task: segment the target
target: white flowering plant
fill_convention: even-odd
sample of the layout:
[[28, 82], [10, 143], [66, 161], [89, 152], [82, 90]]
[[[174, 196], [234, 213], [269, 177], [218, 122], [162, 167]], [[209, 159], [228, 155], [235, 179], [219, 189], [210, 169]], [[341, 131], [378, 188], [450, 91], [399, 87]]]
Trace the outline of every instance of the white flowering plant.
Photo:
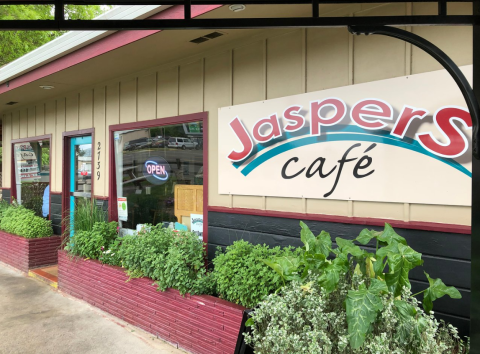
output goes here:
[[[413, 296], [410, 291], [409, 271], [423, 264], [420, 254], [407, 245], [406, 240], [395, 232], [388, 223], [382, 232], [364, 229], [354, 241], [335, 238], [337, 248], [333, 248], [330, 235], [324, 231], [316, 237], [302, 221], [301, 239], [304, 244], [303, 253], [298, 256], [272, 258], [263, 261], [279, 274], [284, 286], [275, 294], [269, 295], [255, 310], [247, 324], [251, 326], [251, 333], [246, 335], [246, 341], [255, 348], [255, 353], [344, 353], [399, 354], [467, 353], [469, 344], [461, 340], [455, 328], [433, 318], [433, 301], [445, 295], [455, 298], [462, 297], [456, 288], [447, 286], [439, 279], [433, 279], [425, 272], [430, 287]], [[375, 253], [369, 252], [359, 246], [374, 243]], [[423, 293], [423, 310], [419, 306], [415, 296]]]

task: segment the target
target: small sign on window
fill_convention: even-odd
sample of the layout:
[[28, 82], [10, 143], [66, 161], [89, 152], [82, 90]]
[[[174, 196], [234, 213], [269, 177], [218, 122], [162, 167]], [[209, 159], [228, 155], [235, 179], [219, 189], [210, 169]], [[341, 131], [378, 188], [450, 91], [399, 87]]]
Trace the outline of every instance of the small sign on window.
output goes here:
[[121, 221], [127, 221], [128, 219], [128, 211], [127, 198], [125, 197], [121, 197], [117, 198], [118, 215], [118, 219]]

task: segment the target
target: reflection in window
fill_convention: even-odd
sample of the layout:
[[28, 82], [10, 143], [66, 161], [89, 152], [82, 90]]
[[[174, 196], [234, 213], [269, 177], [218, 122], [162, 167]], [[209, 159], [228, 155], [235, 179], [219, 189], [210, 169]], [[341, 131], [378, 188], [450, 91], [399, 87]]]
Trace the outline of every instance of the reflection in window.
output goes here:
[[48, 217], [50, 213], [49, 202], [49, 197], [50, 189], [49, 185], [50, 177], [50, 141], [47, 140], [14, 144], [15, 173], [16, 192], [18, 203], [34, 211], [39, 216]]
[[162, 223], [167, 227], [174, 225], [180, 229], [186, 229], [197, 232], [201, 235], [203, 231], [203, 124], [199, 122], [149, 128], [120, 131], [114, 133], [116, 178], [117, 188], [117, 204], [120, 225], [124, 234], [137, 229], [138, 225], [149, 223], [154, 225]]

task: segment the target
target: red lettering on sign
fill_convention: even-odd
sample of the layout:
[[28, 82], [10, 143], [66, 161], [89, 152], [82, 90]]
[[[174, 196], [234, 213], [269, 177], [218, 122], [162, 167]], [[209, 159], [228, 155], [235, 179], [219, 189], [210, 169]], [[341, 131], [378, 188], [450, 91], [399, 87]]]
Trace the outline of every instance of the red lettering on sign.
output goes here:
[[284, 127], [284, 131], [290, 132], [294, 132], [299, 130], [303, 127], [305, 123], [305, 119], [303, 115], [299, 114], [302, 108], [302, 106], [295, 105], [289, 107], [285, 110], [283, 115], [284, 117], [288, 122], [288, 124]]
[[[372, 130], [381, 129], [386, 127], [387, 123], [381, 121], [381, 119], [389, 120], [393, 120], [393, 110], [391, 106], [388, 102], [378, 99], [369, 98], [371, 99], [365, 99], [360, 101], [353, 106], [351, 112], [351, 118], [353, 122], [362, 128]], [[375, 120], [367, 120], [367, 119], [375, 118]]]
[[240, 161], [244, 159], [252, 152], [253, 148], [253, 142], [250, 136], [245, 128], [243, 124], [237, 116], [230, 122], [230, 126], [233, 131], [242, 144], [243, 150], [239, 152], [232, 150], [227, 157], [230, 160], [235, 162]]
[[[275, 113], [269, 117], [261, 119], [255, 123], [252, 131], [254, 139], [261, 143], [267, 142], [275, 138], [282, 136], [282, 132], [281, 132], [277, 114]], [[271, 129], [269, 133], [263, 134], [261, 132], [262, 127], [270, 127]]]
[[404, 105], [401, 113], [400, 113], [395, 125], [390, 134], [397, 137], [403, 139], [410, 124], [416, 118], [422, 119], [429, 113], [428, 110], [423, 109], [419, 108], [415, 108], [407, 105]]
[[[340, 121], [345, 117], [347, 111], [345, 102], [338, 98], [331, 97], [320, 101], [314, 101], [310, 102], [311, 114], [311, 135], [315, 136], [319, 136], [321, 133], [320, 125], [331, 126], [336, 124]], [[321, 115], [321, 110], [326, 107], [332, 107], [335, 111], [333, 116], [329, 118], [326, 118]]]
[[416, 137], [420, 144], [427, 150], [438, 156], [449, 158], [454, 158], [463, 154], [468, 149], [468, 141], [464, 133], [454, 123], [454, 121], [458, 121], [467, 129], [472, 129], [472, 121], [469, 112], [464, 108], [453, 106], [447, 106], [439, 109], [434, 116], [434, 122], [436, 126], [448, 142], [444, 144], [440, 142], [430, 133], [418, 133]]

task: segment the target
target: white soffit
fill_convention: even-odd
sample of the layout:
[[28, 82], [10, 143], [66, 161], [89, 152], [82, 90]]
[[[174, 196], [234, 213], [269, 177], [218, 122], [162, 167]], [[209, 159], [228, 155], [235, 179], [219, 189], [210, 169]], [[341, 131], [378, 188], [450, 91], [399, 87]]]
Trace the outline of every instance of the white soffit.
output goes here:
[[[115, 31], [70, 31], [59, 37], [30, 52], [10, 63], [0, 68], [0, 83], [3, 83], [54, 60], [111, 34]], [[166, 9], [171, 6], [148, 5], [134, 6], [128, 6], [118, 6], [99, 16], [95, 19], [122, 19], [126, 20], [131, 19], [143, 19]]]

